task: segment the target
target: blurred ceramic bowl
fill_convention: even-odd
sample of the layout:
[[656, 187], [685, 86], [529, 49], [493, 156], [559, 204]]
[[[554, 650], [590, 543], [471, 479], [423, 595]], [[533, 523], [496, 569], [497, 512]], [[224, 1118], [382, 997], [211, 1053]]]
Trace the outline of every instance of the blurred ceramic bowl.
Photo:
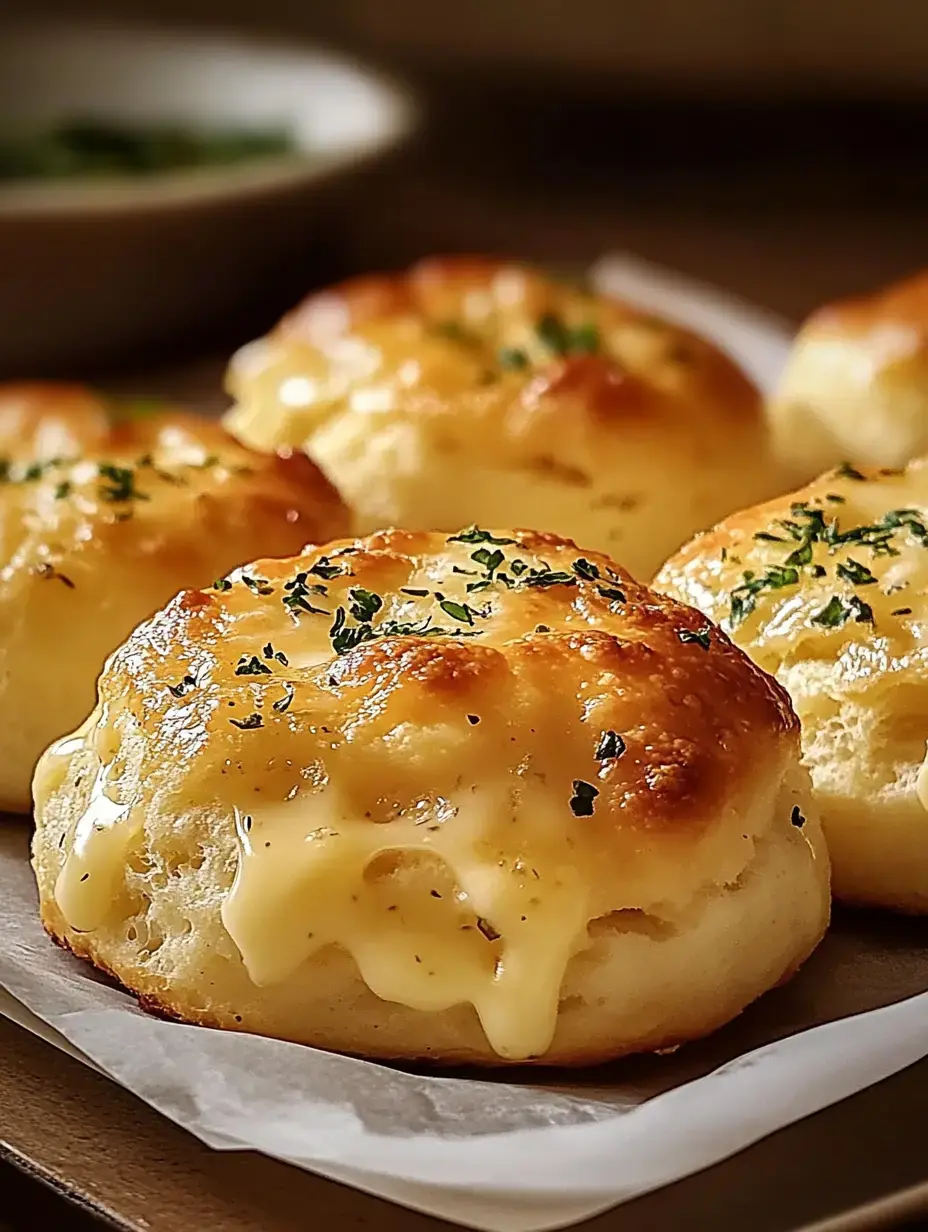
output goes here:
[[293, 146], [286, 152], [230, 164], [130, 175], [0, 181], [0, 373], [26, 377], [139, 352], [153, 343], [199, 334], [207, 323], [229, 319], [291, 264], [307, 260], [323, 203], [356, 167], [395, 147], [411, 130], [415, 112], [407, 93], [375, 73], [328, 52], [217, 35], [128, 26], [74, 24], [58, 21], [19, 23], [0, 27], [0, 113], [3, 129], [16, 133], [40, 132], [58, 124], [84, 118], [130, 126], [173, 125], [195, 132], [286, 130]]

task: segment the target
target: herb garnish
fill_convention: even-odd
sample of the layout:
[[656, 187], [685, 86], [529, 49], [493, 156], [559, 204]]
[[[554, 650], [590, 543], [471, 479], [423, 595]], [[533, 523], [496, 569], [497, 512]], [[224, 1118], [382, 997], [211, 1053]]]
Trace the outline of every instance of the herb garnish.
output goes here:
[[352, 627], [346, 624], [346, 613], [344, 608], [339, 606], [336, 611], [334, 621], [328, 633], [334, 650], [339, 656], [355, 648], [363, 642], [373, 637], [373, 629], [370, 623], [360, 624]]
[[611, 729], [602, 732], [594, 754], [596, 760], [602, 762], [616, 760], [626, 752], [626, 742], [620, 734]]
[[168, 685], [169, 691], [175, 698], [181, 698], [190, 689], [196, 687], [197, 683], [195, 677], [186, 674], [177, 685]]
[[793, 806], [790, 819], [793, 826], [797, 828], [802, 828], [806, 821], [806, 819], [798, 806]]
[[432, 626], [430, 616], [416, 622], [400, 622], [392, 620], [382, 622], [373, 632], [375, 637], [404, 636], [433, 636], [456, 637], [473, 637], [478, 635], [476, 630], [470, 631], [459, 629], [450, 629], [440, 626]]
[[572, 353], [594, 353], [599, 349], [600, 339], [597, 327], [592, 323], [586, 323], [576, 327], [568, 327], [555, 313], [547, 313], [538, 320], [535, 329], [539, 340], [551, 351], [559, 355], [566, 355]]
[[235, 670], [235, 675], [256, 675], [271, 674], [271, 668], [256, 655], [248, 656], [243, 654], [240, 658]]
[[573, 571], [581, 578], [591, 581], [596, 580], [600, 577], [599, 569], [596, 565], [584, 558], [577, 558], [572, 564]]
[[322, 556], [308, 571], [308, 573], [319, 577], [326, 581], [338, 576], [346, 574], [348, 570], [343, 568], [339, 565], [333, 565], [327, 556]]
[[63, 499], [69, 496], [72, 490], [72, 485], [70, 481], [62, 481], [57, 486], [55, 492], [55, 499], [58, 500]]
[[284, 653], [280, 651], [275, 651], [272, 644], [269, 641], [263, 648], [262, 653], [266, 659], [273, 659], [285, 666], [289, 665], [288, 659]]
[[744, 621], [755, 609], [757, 595], [766, 590], [775, 590], [798, 584], [799, 574], [795, 567], [772, 567], [766, 574], [756, 575], [751, 570], [743, 572], [743, 582], [732, 590], [730, 598], [730, 621], [733, 628]]
[[597, 591], [600, 596], [610, 601], [610, 611], [617, 612], [622, 604], [626, 604], [626, 596], [624, 592], [614, 587], [597, 586]]
[[506, 370], [521, 370], [527, 368], [529, 364], [529, 358], [526, 352], [520, 348], [504, 347], [499, 349], [498, 356], [499, 362], [501, 367]]
[[503, 552], [498, 549], [492, 553], [486, 548], [480, 548], [471, 554], [471, 559], [484, 566], [489, 574], [492, 574], [503, 562], [505, 558]]
[[283, 686], [285, 691], [284, 697], [274, 702], [272, 708], [279, 713], [285, 713], [289, 708], [295, 696], [295, 690], [292, 684], [285, 682]]
[[846, 562], [842, 562], [837, 565], [837, 575], [843, 579], [855, 585], [867, 585], [876, 583], [877, 579], [869, 569], [849, 557]]
[[539, 569], [530, 569], [522, 579], [520, 584], [531, 587], [547, 587], [557, 585], [563, 585], [572, 586], [576, 585], [576, 579], [569, 573], [562, 571], [556, 571], [546, 567]]
[[859, 481], [865, 481], [867, 477], [849, 463], [844, 461], [835, 469], [834, 474], [838, 477]]
[[839, 596], [832, 596], [827, 605], [811, 618], [812, 623], [824, 628], [837, 628], [843, 626], [852, 616], [856, 623], [873, 623], [874, 618], [872, 608], [861, 600], [856, 595], [851, 597], [847, 604], [843, 603]]
[[263, 727], [263, 720], [260, 714], [253, 712], [247, 716], [244, 720], [230, 719], [229, 722], [234, 726], [242, 730], [253, 730]]
[[43, 580], [59, 580], [69, 589], [75, 589], [75, 584], [71, 578], [58, 571], [50, 564], [46, 562], [37, 567], [36, 572]]
[[219, 578], [212, 585], [213, 589], [220, 592], [224, 592], [229, 591], [232, 587], [232, 582], [225, 578]]
[[697, 644], [703, 649], [707, 651], [710, 649], [710, 636], [711, 630], [709, 625], [698, 631], [686, 630], [677, 630], [677, 636], [680, 642], [684, 644]]
[[99, 493], [100, 498], [108, 502], [117, 503], [133, 500], [146, 500], [150, 499], [148, 495], [138, 490], [135, 486], [135, 473], [131, 468], [120, 466], [110, 463], [99, 463], [97, 468], [100, 478], [108, 482], [100, 486]]
[[495, 537], [488, 531], [482, 529], [475, 525], [473, 525], [456, 535], [448, 538], [447, 542], [478, 543], [489, 543], [497, 545], [511, 545], [517, 543], [515, 539]]
[[468, 625], [472, 626], [474, 622], [473, 617], [481, 614], [466, 603], [462, 604], [446, 599], [442, 599], [439, 604], [440, 608], [449, 616]]
[[349, 610], [351, 615], [356, 621], [370, 623], [375, 615], [383, 606], [383, 599], [375, 592], [359, 587], [354, 587], [349, 590]]
[[270, 584], [267, 579], [259, 578], [255, 578], [242, 574], [241, 580], [254, 594], [262, 596], [266, 596], [274, 593], [274, 589]]
[[321, 584], [307, 584], [308, 571], [302, 571], [284, 585], [285, 594], [282, 600], [283, 606], [294, 616], [300, 611], [305, 611], [309, 613], [329, 615], [328, 611], [314, 606], [309, 601], [309, 597], [314, 594], [327, 595], [327, 588]]
[[481, 917], [476, 920], [476, 927], [486, 939], [492, 942], [498, 940], [501, 934], [485, 918]]
[[591, 816], [594, 811], [594, 802], [600, 791], [591, 784], [582, 780], [573, 780], [573, 794], [570, 800], [570, 808], [576, 817]]

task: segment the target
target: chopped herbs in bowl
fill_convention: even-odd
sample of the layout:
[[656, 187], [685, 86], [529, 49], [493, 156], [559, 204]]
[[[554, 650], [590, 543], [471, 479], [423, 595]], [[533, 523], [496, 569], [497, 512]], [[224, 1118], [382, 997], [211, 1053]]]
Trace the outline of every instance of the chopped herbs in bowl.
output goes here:
[[73, 120], [30, 134], [0, 134], [0, 181], [63, 179], [79, 177], [141, 176], [211, 166], [224, 166], [293, 153], [298, 149], [292, 136], [286, 129], [228, 128], [213, 130], [165, 124], [132, 125], [99, 120]]

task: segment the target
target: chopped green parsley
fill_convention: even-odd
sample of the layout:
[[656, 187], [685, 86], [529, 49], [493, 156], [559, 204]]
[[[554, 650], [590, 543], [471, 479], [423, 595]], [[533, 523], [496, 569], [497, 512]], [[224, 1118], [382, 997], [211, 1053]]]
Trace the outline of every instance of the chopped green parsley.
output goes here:
[[523, 370], [529, 366], [529, 358], [527, 353], [520, 348], [508, 347], [504, 347], [499, 350], [498, 355], [500, 366], [505, 370], [512, 370], [510, 371]]
[[285, 691], [284, 696], [273, 703], [272, 709], [279, 713], [285, 713], [289, 708], [295, 696], [295, 690], [292, 684], [286, 682], [283, 686]]
[[855, 595], [845, 604], [839, 596], [832, 596], [827, 605], [811, 618], [812, 623], [824, 628], [839, 628], [852, 618], [856, 623], [868, 623], [872, 624], [874, 620], [872, 608], [861, 600]]
[[599, 570], [597, 566], [584, 558], [577, 558], [572, 565], [573, 571], [581, 578], [592, 581], [597, 580], [600, 576]]
[[570, 808], [576, 817], [591, 816], [594, 811], [594, 802], [600, 791], [591, 784], [582, 780], [573, 780], [573, 793], [570, 800]]
[[496, 545], [515, 545], [516, 539], [494, 537], [489, 531], [482, 529], [474, 525], [457, 534], [448, 538], [447, 542], [477, 543], [490, 543]]
[[687, 629], [677, 631], [677, 636], [680, 642], [684, 644], [697, 644], [704, 650], [708, 651], [710, 648], [710, 638], [711, 630], [708, 625], [700, 631], [687, 630]]
[[271, 668], [256, 655], [248, 656], [243, 654], [240, 658], [235, 670], [235, 675], [258, 675], [271, 674]]
[[849, 557], [846, 562], [838, 563], [836, 572], [838, 576], [854, 585], [867, 585], [876, 583], [877, 579], [869, 569]]
[[369, 590], [359, 587], [354, 587], [349, 590], [349, 610], [351, 615], [356, 621], [369, 623], [375, 615], [383, 606], [383, 600], [379, 595]]
[[602, 732], [594, 754], [596, 760], [602, 762], [616, 760], [625, 753], [627, 747], [625, 741], [621, 735], [611, 729]]

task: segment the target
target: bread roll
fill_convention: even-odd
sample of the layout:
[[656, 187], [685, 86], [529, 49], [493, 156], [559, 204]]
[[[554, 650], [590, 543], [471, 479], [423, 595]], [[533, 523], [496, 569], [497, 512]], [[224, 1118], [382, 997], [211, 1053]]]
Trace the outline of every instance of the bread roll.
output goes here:
[[308, 540], [344, 531], [346, 512], [329, 484], [307, 458], [264, 456], [246, 450], [217, 426], [187, 414], [144, 403], [112, 405], [86, 389], [63, 385], [0, 386], [0, 810], [29, 811], [31, 776], [38, 756], [53, 738], [73, 728], [93, 706], [95, 682], [105, 658], [137, 624], [185, 585], [206, 583], [257, 552], [293, 552]]
[[918, 460], [903, 471], [860, 469], [844, 465], [796, 493], [735, 515], [685, 547], [664, 566], [654, 583], [662, 591], [702, 609], [789, 692], [802, 724], [804, 757], [811, 775], [833, 863], [835, 894], [848, 902], [923, 913], [928, 911], [928, 664], [926, 583], [928, 579], [928, 460]]
[[547, 278], [536, 270], [488, 259], [430, 259], [397, 276], [368, 276], [311, 296], [268, 336], [237, 353], [227, 379], [236, 403], [227, 420], [228, 428], [254, 448], [302, 445], [336, 483], [355, 512], [359, 534], [390, 526], [447, 531], [468, 523], [540, 526], [609, 553], [640, 578], [648, 577], [672, 549], [725, 513], [784, 489], [768, 468], [766, 433], [757, 392], [732, 361], [703, 339], [623, 304]]
[[885, 467], [898, 467], [928, 450], [928, 270], [880, 292], [836, 303], [820, 309], [803, 325], [769, 411], [776, 452], [800, 483], [845, 460]]
[[254, 1032], [367, 1056], [454, 1062], [581, 1064], [678, 1043], [714, 1029], [796, 968], [823, 935], [829, 911], [828, 863], [799, 756], [798, 725], [784, 692], [695, 611], [654, 595], [603, 556], [551, 535], [472, 529], [456, 536], [393, 531], [252, 565], [207, 591], [186, 591], [136, 631], [106, 665], [91, 718], [44, 756], [37, 769], [34, 860], [45, 926], [56, 939], [113, 974], [149, 1007], [188, 1021]]

